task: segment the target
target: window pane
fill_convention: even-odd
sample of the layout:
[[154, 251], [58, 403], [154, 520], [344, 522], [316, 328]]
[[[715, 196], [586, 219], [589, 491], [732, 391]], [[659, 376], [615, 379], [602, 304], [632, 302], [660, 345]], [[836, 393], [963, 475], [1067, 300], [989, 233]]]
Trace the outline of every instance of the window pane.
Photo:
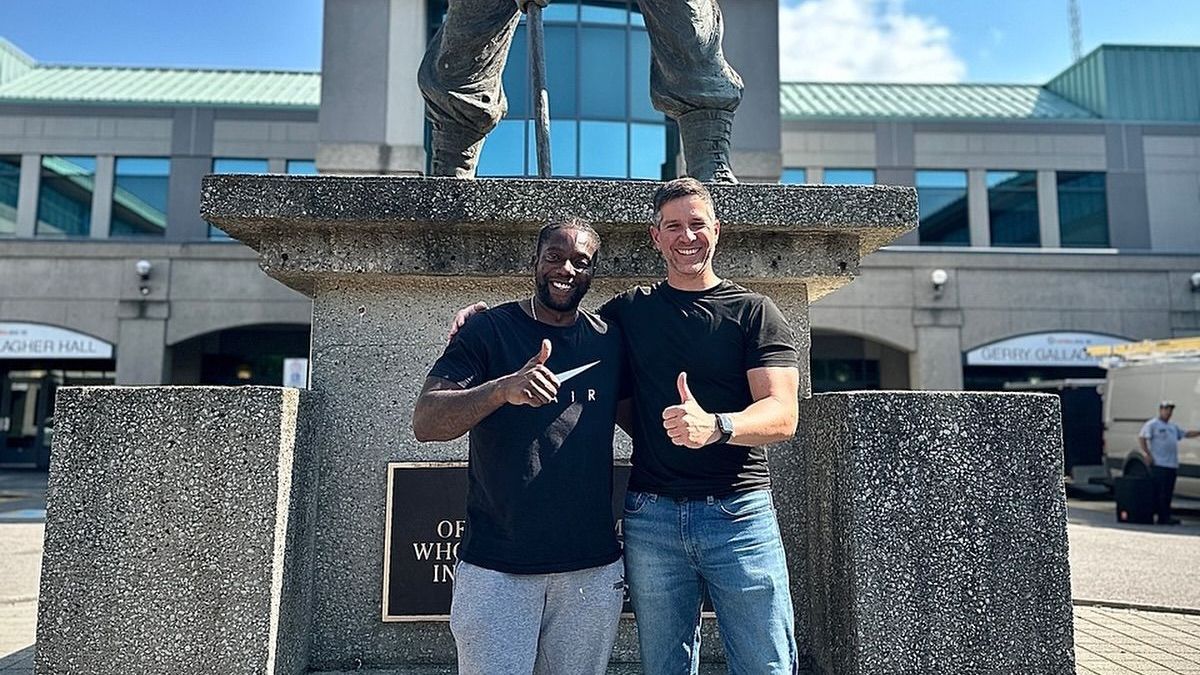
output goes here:
[[581, 8], [581, 20], [585, 22], [602, 23], [624, 25], [628, 22], [628, 12], [623, 3], [619, 3], [616, 5], [604, 6], [600, 6], [592, 4], [584, 4]]
[[314, 160], [288, 160], [286, 166], [286, 173], [300, 175], [314, 175], [318, 173], [316, 165]]
[[487, 136], [481, 153], [477, 171], [478, 176], [525, 176], [524, 152], [525, 142], [525, 122], [521, 120], [502, 120], [494, 130]]
[[645, 27], [645, 20], [639, 9], [635, 6], [631, 13], [630, 18], [631, 25], [638, 27]]
[[[550, 128], [551, 136], [550, 140], [551, 150], [551, 168], [553, 176], [573, 177], [577, 175], [577, 123], [573, 120], [551, 120]], [[527, 141], [527, 163], [529, 174], [533, 176], [537, 176], [536, 131], [535, 124], [532, 120], [528, 122]]]
[[[503, 90], [508, 102], [508, 111], [505, 118], [516, 119], [530, 116], [529, 107], [530, 102], [528, 86], [529, 76], [528, 70], [527, 31], [525, 26], [521, 25], [516, 30], [502, 77]], [[557, 112], [552, 105], [551, 110], [552, 114]]]
[[170, 161], [166, 158], [116, 158], [115, 169], [110, 237], [164, 237], [167, 221], [167, 202]]
[[780, 181], [783, 184], [802, 184], [806, 182], [806, 169], [802, 168], [785, 168], [782, 173]]
[[238, 173], [268, 173], [268, 160], [264, 159], [222, 158], [213, 159], [213, 165], [212, 172], [215, 174]]
[[650, 96], [649, 82], [650, 76], [650, 61], [651, 55], [648, 34], [645, 30], [634, 29], [630, 33], [630, 67], [629, 72], [630, 114], [633, 119], [641, 121], [660, 121], [664, 118], [662, 113], [654, 109]]
[[20, 156], [0, 156], [0, 235], [15, 235], [21, 160]]
[[996, 246], [1040, 246], [1040, 240], [1036, 180], [1036, 171], [988, 171], [987, 176], [991, 245]]
[[609, 177], [622, 178], [627, 176], [626, 124], [617, 122], [582, 121], [581, 125], [580, 138], [580, 175], [587, 177]]
[[625, 119], [626, 115], [626, 33], [625, 29], [587, 28], [582, 31], [581, 68], [580, 79], [589, 84], [581, 90], [581, 116], [596, 118]]
[[561, 27], [548, 26], [545, 31], [546, 43], [545, 47], [547, 72], [547, 83], [550, 105], [550, 113], [552, 118], [573, 117], [577, 114], [576, 96], [578, 78], [576, 70], [577, 49], [576, 40], [576, 30], [575, 26]]
[[666, 160], [666, 133], [664, 124], [653, 124], [633, 123], [631, 127], [631, 178], [663, 180], [663, 165]]
[[970, 245], [968, 205], [967, 173], [963, 171], [916, 171], [919, 211], [919, 239], [921, 244], [934, 245]]
[[565, 21], [574, 23], [577, 19], [578, 15], [578, 4], [569, 0], [553, 0], [549, 5], [542, 10], [544, 22], [561, 22]]
[[870, 185], [875, 183], [875, 173], [873, 169], [826, 169], [824, 173], [824, 184], [855, 185]]
[[96, 163], [94, 157], [58, 156], [43, 156], [42, 161], [42, 170], [38, 204], [36, 231], [37, 236], [72, 236], [85, 237], [90, 235], [91, 225], [91, 207]]
[[1109, 242], [1106, 197], [1105, 174], [1097, 172], [1057, 172], [1057, 186], [1061, 244], [1064, 247], [1109, 247]]

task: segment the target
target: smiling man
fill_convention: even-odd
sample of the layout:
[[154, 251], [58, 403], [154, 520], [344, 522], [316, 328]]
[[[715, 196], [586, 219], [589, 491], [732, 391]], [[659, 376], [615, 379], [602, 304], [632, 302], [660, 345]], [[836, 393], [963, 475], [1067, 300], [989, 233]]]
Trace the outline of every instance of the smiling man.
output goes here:
[[413, 430], [419, 441], [450, 440], [469, 432], [467, 526], [456, 571], [450, 625], [458, 649], [459, 673], [604, 673], [616, 632], [624, 593], [623, 568], [611, 510], [613, 426], [619, 399], [623, 344], [618, 328], [577, 307], [590, 286], [600, 242], [594, 228], [575, 218], [541, 228], [534, 261], [536, 292], [529, 298], [504, 304], [465, 323], [432, 368], [414, 409]]
[[626, 339], [633, 383], [632, 472], [626, 496], [623, 526], [627, 580], [637, 621], [643, 669], [656, 674], [694, 674], [699, 663], [701, 601], [706, 590], [712, 600], [731, 673], [788, 674], [798, 667], [786, 560], [769, 490], [770, 481], [764, 445], [790, 438], [796, 430], [799, 372], [794, 333], [771, 299], [716, 276], [712, 261], [722, 232], [709, 191], [693, 178], [682, 178], [665, 183], [653, 196], [654, 222], [648, 234], [667, 265], [667, 280], [627, 291], [601, 306], [600, 316], [620, 326]]

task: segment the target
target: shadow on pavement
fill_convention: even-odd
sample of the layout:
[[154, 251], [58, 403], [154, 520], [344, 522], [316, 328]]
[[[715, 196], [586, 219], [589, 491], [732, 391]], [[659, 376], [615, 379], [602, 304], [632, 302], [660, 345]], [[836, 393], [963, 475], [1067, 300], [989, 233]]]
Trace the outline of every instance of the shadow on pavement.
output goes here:
[[43, 471], [12, 469], [0, 469], [0, 523], [40, 523], [45, 521], [46, 495], [48, 474]]
[[1190, 536], [1200, 536], [1200, 521], [1192, 509], [1177, 510], [1174, 516], [1183, 522], [1179, 525], [1171, 526], [1123, 523], [1117, 520], [1115, 505], [1112, 500], [1100, 501], [1070, 499], [1068, 503], [1068, 522], [1074, 524], [1159, 534]]
[[0, 657], [0, 671], [7, 675], [11, 673], [15, 674], [28, 672], [32, 674], [34, 663], [35, 645], [29, 645], [29, 646], [16, 652]]

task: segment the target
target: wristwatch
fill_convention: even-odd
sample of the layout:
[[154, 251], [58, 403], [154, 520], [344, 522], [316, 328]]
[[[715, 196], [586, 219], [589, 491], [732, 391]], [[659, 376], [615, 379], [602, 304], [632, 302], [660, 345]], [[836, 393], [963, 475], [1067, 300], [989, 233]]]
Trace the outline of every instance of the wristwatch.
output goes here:
[[720, 435], [715, 443], [728, 443], [731, 439], [734, 432], [734, 428], [732, 418], [729, 414], [720, 413], [715, 415], [716, 419], [716, 425]]

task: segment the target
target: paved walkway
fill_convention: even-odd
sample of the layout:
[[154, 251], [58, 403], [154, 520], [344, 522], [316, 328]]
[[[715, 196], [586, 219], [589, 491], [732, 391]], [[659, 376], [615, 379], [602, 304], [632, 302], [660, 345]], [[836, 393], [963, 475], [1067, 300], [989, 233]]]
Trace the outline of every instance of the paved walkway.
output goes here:
[[[1112, 502], [1078, 502], [1071, 500], [1069, 528], [1074, 596], [1112, 602], [1133, 602], [1144, 606], [1138, 609], [1085, 605], [1075, 606], [1075, 632], [1077, 667], [1079, 675], [1200, 675], [1200, 565], [1200, 519], [1185, 516], [1185, 525], [1175, 528], [1119, 525], [1112, 520]], [[0, 590], [0, 675], [32, 675], [44, 508], [45, 475], [0, 471]], [[613, 668], [613, 674], [633, 675], [638, 668]], [[1145, 609], [1145, 603], [1176, 608], [1169, 611]]]

